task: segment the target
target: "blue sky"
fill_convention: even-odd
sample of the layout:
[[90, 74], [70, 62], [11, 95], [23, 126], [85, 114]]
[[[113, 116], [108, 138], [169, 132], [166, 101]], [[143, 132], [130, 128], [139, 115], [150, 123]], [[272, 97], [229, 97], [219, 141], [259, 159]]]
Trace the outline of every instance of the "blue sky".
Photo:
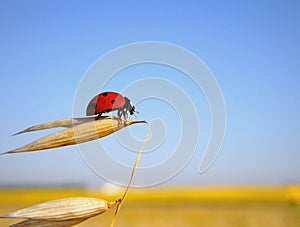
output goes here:
[[[207, 172], [199, 174], [197, 170], [202, 154], [201, 148], [205, 143], [201, 144], [187, 167], [165, 184], [279, 184], [300, 182], [300, 155], [299, 151], [300, 145], [299, 61], [300, 57], [300, 4], [296, 1], [183, 1], [179, 3], [172, 1], [153, 1], [149, 2], [125, 1], [0, 1], [0, 58], [1, 114], [0, 123], [1, 153], [22, 145], [50, 132], [42, 132], [11, 137], [12, 134], [31, 125], [52, 120], [71, 117], [74, 98], [81, 79], [91, 64], [107, 52], [126, 44], [143, 41], [160, 41], [172, 43], [188, 49], [204, 61], [213, 73], [221, 88], [225, 99], [227, 114], [227, 130], [223, 146], [217, 160]], [[0, 157], [0, 185], [63, 184], [102, 185], [103, 181], [88, 168], [75, 147], [68, 147], [50, 151], [4, 156]], [[161, 102], [139, 103], [140, 116], [150, 121], [156, 117], [164, 117], [164, 112], [155, 109], [156, 104], [167, 112], [169, 107], [163, 107]], [[209, 132], [207, 111], [204, 104], [195, 104], [198, 112], [205, 116], [200, 120], [203, 126], [205, 140]], [[197, 100], [197, 92], [185, 78], [173, 82], [186, 85], [192, 100]], [[108, 85], [110, 89], [117, 90], [125, 86], [117, 81]], [[171, 69], [167, 69], [164, 74], [159, 74], [164, 78], [170, 79]], [[154, 67], [152, 73], [156, 76], [163, 71]], [[152, 160], [161, 160], [159, 155]], [[143, 69], [136, 68], [143, 75]], [[170, 133], [170, 138], [177, 135]], [[149, 70], [149, 64], [144, 70]]]

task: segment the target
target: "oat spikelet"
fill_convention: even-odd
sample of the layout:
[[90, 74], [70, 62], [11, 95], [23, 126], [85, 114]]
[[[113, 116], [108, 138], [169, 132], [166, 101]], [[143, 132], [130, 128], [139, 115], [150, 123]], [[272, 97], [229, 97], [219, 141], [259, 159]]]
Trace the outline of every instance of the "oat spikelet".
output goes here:
[[53, 128], [62, 127], [69, 128], [74, 126], [85, 122], [94, 121], [95, 119], [95, 117], [85, 117], [83, 118], [72, 118], [62, 119], [54, 121], [43, 123], [27, 128], [21, 131], [14, 134], [12, 135], [18, 135], [23, 133], [41, 130], [49, 129]]
[[[1, 154], [7, 154], [34, 151], [60, 147], [65, 146], [86, 142], [104, 137], [113, 133], [127, 126], [138, 123], [146, 123], [146, 121], [140, 120], [125, 120], [115, 117], [102, 117], [97, 120], [88, 120], [87, 122], [81, 123], [63, 130], [50, 134], [24, 146]], [[65, 123], [69, 123], [69, 119], [66, 119]], [[59, 124], [61, 125], [64, 123], [60, 122]], [[23, 131], [28, 131], [27, 129]]]
[[30, 219], [28, 220], [22, 221], [15, 224], [8, 226], [11, 227], [68, 227], [76, 225], [86, 220], [87, 219], [74, 219], [63, 221], [54, 221], [40, 220]]
[[9, 214], [5, 216], [1, 216], [1, 218], [20, 218], [33, 220], [56, 221], [64, 221], [78, 219], [86, 219], [103, 213], [117, 203], [116, 201], [112, 202], [107, 201], [102, 199], [85, 197], [75, 197], [71, 198], [66, 198], [55, 200], [50, 201], [43, 203], [38, 204], [16, 211]]

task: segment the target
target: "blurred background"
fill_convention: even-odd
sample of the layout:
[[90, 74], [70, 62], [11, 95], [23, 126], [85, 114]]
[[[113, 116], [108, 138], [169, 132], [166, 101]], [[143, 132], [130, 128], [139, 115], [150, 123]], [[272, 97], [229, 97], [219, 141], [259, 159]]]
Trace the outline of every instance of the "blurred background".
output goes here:
[[[117, 74], [106, 86], [107, 90], [120, 91], [133, 81], [142, 78], [152, 76], [170, 80], [183, 88], [195, 105], [201, 127], [199, 145], [192, 159], [184, 169], [166, 182], [151, 188], [133, 190], [122, 210], [119, 222], [119, 226], [267, 226], [299, 226], [300, 168], [299, 138], [300, 122], [299, 84], [300, 32], [300, 3], [296, 1], [253, 1], [249, 2], [233, 1], [186, 1], [182, 2], [166, 1], [141, 2], [137, 1], [16, 1], [0, 1], [0, 63], [1, 108], [0, 153], [19, 147], [53, 131], [38, 132], [15, 136], [11, 135], [27, 127], [44, 122], [71, 117], [75, 94], [82, 78], [92, 63], [111, 50], [130, 43], [145, 41], [159, 41], [173, 43], [189, 50], [202, 59], [214, 75], [223, 93], [227, 115], [227, 126], [225, 139], [219, 155], [211, 167], [206, 172], [199, 174], [198, 168], [210, 134], [210, 117], [209, 108], [201, 91], [196, 90], [192, 82], [175, 70], [149, 64], [125, 70]], [[111, 185], [96, 174], [86, 164], [76, 146], [51, 150], [4, 156], [0, 157], [1, 214], [49, 199], [71, 196], [98, 195], [100, 190], [105, 197], [113, 198], [125, 189]], [[140, 114], [136, 117], [150, 121], [156, 118], [165, 119], [167, 128], [166, 139], [168, 145], [153, 153], [151, 161], [141, 160], [141, 166], [152, 165], [171, 154], [178, 132], [172, 121], [178, 117], [172, 108], [156, 99], [138, 103], [137, 108]], [[112, 216], [112, 212], [104, 217], [100, 217], [80, 226], [91, 226], [98, 223], [108, 224]], [[103, 141], [108, 147], [117, 144], [115, 137], [109, 137]], [[146, 132], [137, 127], [138, 134], [131, 130], [134, 136], [142, 140]], [[121, 160], [130, 163], [120, 151]], [[135, 77], [125, 77], [133, 72]], [[174, 222], [174, 217], [181, 217]], [[118, 156], [118, 150], [113, 155]]]

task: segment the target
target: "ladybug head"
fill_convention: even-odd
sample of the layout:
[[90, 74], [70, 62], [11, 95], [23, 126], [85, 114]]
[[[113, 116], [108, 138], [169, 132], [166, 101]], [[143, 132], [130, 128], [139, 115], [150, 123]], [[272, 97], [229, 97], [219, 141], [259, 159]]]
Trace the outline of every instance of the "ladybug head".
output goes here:
[[135, 112], [135, 107], [127, 97], [124, 97], [126, 101], [126, 107], [130, 114], [131, 115], [133, 115], [136, 111]]

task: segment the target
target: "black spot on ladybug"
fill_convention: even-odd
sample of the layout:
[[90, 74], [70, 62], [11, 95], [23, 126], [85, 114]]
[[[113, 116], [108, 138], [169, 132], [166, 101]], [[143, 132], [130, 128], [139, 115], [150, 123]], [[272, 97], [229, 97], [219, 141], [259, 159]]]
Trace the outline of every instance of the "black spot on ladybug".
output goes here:
[[103, 96], [106, 97], [108, 95], [107, 92], [102, 93]]
[[111, 100], [111, 103], [114, 104], [115, 104], [116, 100]]

